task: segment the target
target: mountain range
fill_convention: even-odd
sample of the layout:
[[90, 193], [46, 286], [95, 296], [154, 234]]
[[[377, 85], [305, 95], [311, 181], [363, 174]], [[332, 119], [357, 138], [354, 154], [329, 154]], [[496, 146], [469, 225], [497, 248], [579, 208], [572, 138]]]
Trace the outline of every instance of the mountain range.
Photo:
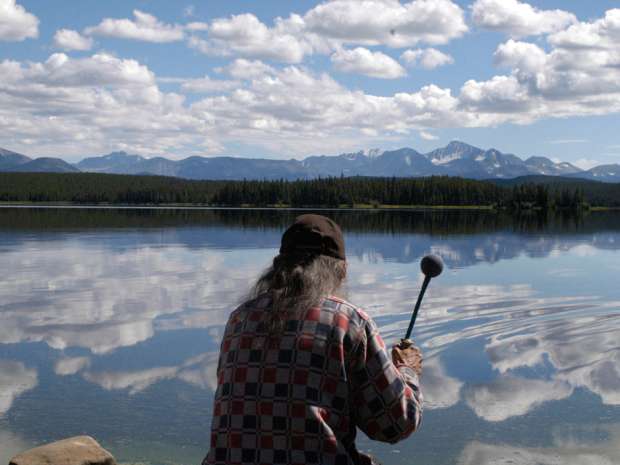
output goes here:
[[425, 153], [421, 153], [411, 148], [383, 151], [377, 149], [333, 156], [310, 156], [303, 159], [278, 160], [255, 158], [193, 156], [176, 161], [161, 157], [148, 158], [123, 152], [114, 152], [107, 155], [86, 158], [73, 165], [58, 158], [32, 158], [0, 148], [0, 171], [73, 172], [87, 172], [125, 174], [147, 174], [179, 177], [189, 179], [209, 179], [230, 180], [253, 179], [308, 179], [331, 176], [375, 176], [418, 177], [434, 175], [459, 176], [474, 179], [509, 179], [524, 176], [538, 175], [572, 177], [609, 182], [620, 182], [620, 165], [601, 165], [585, 171], [567, 162], [555, 162], [543, 156], [534, 156], [524, 160], [512, 154], [503, 153], [493, 148], [486, 150], [458, 141], [453, 141], [444, 147]]
[[25, 172], [79, 172], [79, 169], [59, 158], [43, 157], [32, 159], [24, 155], [4, 149], [0, 148], [0, 171]]

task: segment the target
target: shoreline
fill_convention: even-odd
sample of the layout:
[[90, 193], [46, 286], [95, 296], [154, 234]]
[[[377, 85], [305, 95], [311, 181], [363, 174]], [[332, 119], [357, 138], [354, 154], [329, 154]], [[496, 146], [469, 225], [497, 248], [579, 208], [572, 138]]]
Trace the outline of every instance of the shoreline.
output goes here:
[[0, 202], [0, 208], [53, 208], [76, 209], [162, 209], [211, 210], [311, 210], [364, 211], [383, 211], [387, 210], [410, 211], [437, 210], [472, 210], [495, 211], [493, 206], [451, 206], [447, 205], [437, 206], [414, 205], [410, 206], [380, 205], [375, 206], [362, 204], [351, 207], [347, 206], [332, 207], [328, 206], [301, 206], [279, 205], [266, 205], [260, 206], [247, 204], [240, 206], [228, 206], [201, 204], [173, 203], [147, 204], [111, 204], [107, 203], [95, 204], [86, 204], [66, 202]]
[[[168, 209], [189, 210], [272, 210], [276, 211], [299, 210], [306, 211], [310, 210], [327, 211], [457, 211], [461, 210], [468, 211], [482, 211], [493, 212], [508, 211], [504, 209], [498, 209], [490, 205], [381, 205], [360, 204], [352, 206], [301, 206], [279, 205], [264, 205], [260, 206], [247, 204], [239, 206], [228, 206], [185, 203], [135, 204], [115, 204], [111, 203], [89, 204], [66, 202], [0, 202], [0, 208], [6, 209], [11, 208], [33, 208], [50, 209], [54, 208], [67, 209], [141, 209], [164, 210]], [[620, 207], [593, 206], [583, 211], [620, 211]], [[519, 211], [523, 212], [539, 212], [543, 210], [531, 209]], [[548, 211], [562, 212], [562, 209], [552, 209]]]

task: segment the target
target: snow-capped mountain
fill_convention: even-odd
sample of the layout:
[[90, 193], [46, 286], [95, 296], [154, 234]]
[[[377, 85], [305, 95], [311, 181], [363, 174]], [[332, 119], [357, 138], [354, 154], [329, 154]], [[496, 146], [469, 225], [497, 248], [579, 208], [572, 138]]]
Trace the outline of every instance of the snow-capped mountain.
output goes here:
[[[599, 166], [585, 172], [567, 162], [556, 162], [543, 156], [534, 156], [524, 160], [512, 154], [502, 152], [493, 148], [485, 150], [459, 141], [453, 141], [445, 146], [426, 153], [421, 153], [411, 148], [384, 151], [373, 149], [333, 156], [321, 155], [307, 157], [301, 160], [292, 159], [286, 160], [228, 157], [204, 157], [194, 156], [178, 160], [159, 157], [148, 158], [123, 152], [114, 152], [104, 156], [85, 158], [74, 166], [81, 171], [105, 173], [132, 174], [149, 174], [171, 176], [193, 179], [306, 179], [331, 176], [374, 176], [417, 177], [435, 175], [446, 175], [477, 179], [507, 179], [530, 175], [565, 176], [585, 178], [609, 182], [620, 182], [620, 165]], [[0, 171], [24, 170], [28, 165], [29, 157], [0, 149]]]
[[427, 153], [426, 156], [435, 166], [444, 168], [447, 174], [479, 179], [496, 178], [511, 178], [533, 174], [554, 175], [564, 175], [582, 171], [569, 163], [556, 163], [545, 157], [531, 157], [524, 161], [520, 158], [512, 154], [506, 154], [492, 148], [484, 150], [459, 141], [452, 141], [447, 146]]
[[560, 176], [564, 176], [582, 172], [582, 171], [570, 163], [564, 162], [555, 162], [545, 157], [539, 156], [533, 156], [525, 160], [525, 163], [531, 170], [543, 175]]
[[571, 177], [576, 177], [588, 179], [597, 181], [606, 182], [620, 182], [620, 164], [610, 164], [606, 165], [600, 165], [593, 168], [587, 171], [571, 175]]

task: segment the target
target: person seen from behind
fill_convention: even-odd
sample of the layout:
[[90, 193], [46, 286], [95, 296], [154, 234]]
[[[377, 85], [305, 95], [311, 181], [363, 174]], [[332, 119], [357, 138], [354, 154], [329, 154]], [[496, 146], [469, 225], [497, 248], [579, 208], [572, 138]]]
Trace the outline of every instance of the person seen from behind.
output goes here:
[[343, 235], [338, 225], [326, 216], [307, 214], [298, 217], [282, 236], [280, 252], [273, 260], [273, 264], [257, 281], [248, 300], [231, 313], [225, 329], [220, 351], [209, 451], [202, 465], [253, 464], [297, 464], [352, 465], [376, 463], [372, 458], [358, 451], [355, 444], [356, 428], [360, 428], [372, 439], [393, 444], [406, 438], [419, 427], [422, 413], [422, 395], [419, 382], [422, 368], [422, 357], [418, 347], [393, 347], [389, 354], [374, 322], [364, 311], [336, 295], [345, 279], [347, 268]]

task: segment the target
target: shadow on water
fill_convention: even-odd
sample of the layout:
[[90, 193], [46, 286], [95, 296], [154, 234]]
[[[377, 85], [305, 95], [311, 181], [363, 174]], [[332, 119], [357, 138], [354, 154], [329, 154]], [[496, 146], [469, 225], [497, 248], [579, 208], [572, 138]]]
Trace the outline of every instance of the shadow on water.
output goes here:
[[[408, 441], [389, 447], [360, 438], [361, 447], [376, 454], [387, 464], [451, 464], [543, 464], [620, 463], [620, 294], [616, 277], [620, 267], [620, 214], [594, 212], [579, 217], [546, 215], [503, 216], [490, 212], [335, 212], [329, 212], [345, 229], [350, 260], [349, 296], [369, 311], [389, 344], [402, 337], [420, 282], [417, 260], [428, 251], [441, 254], [448, 270], [431, 285], [414, 333], [425, 354], [424, 385], [426, 410], [422, 430]], [[32, 444], [81, 433], [94, 434], [122, 460], [156, 463], [198, 463], [206, 451], [219, 340], [227, 315], [253, 279], [276, 252], [281, 231], [299, 211], [0, 209], [0, 263], [5, 271], [0, 286], [0, 461]]]

